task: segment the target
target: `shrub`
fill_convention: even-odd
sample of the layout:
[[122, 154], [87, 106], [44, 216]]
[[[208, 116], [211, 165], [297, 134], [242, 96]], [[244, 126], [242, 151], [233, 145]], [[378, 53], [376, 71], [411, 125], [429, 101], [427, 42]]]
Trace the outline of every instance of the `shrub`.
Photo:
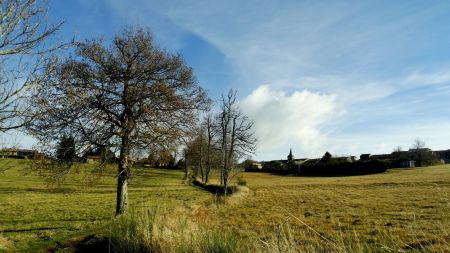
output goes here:
[[245, 179], [242, 175], [239, 175], [236, 180], [237, 180], [237, 185], [244, 186], [246, 186], [247, 185], [247, 181]]

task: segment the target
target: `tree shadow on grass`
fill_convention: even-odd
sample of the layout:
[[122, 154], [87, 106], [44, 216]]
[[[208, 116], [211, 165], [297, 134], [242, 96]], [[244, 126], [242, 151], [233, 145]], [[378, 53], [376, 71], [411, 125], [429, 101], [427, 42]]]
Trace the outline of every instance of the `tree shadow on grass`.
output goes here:
[[45, 193], [72, 193], [77, 192], [77, 190], [70, 188], [20, 188], [4, 187], [0, 187], [0, 193], [24, 193], [28, 192]]
[[64, 242], [56, 242], [56, 246], [48, 248], [45, 252], [62, 252], [60, 251], [69, 252], [74, 252], [78, 253], [87, 252], [96, 252], [100, 253], [105, 252], [111, 252], [111, 250], [108, 238], [104, 237], [100, 237], [94, 234], [92, 234], [81, 238], [77, 238]]
[[[213, 194], [221, 196], [224, 195], [224, 187], [219, 185], [211, 184], [205, 184], [197, 180], [194, 180], [193, 183], [194, 185], [199, 187]], [[229, 196], [237, 191], [237, 187], [235, 186], [228, 186], [227, 193]]]

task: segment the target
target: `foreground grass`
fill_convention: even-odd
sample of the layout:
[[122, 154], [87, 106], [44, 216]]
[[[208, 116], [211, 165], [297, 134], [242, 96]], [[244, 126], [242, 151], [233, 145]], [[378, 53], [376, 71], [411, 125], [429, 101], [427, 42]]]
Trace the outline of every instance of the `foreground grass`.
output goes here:
[[[105, 168], [102, 177], [94, 180], [91, 173], [92, 169], [83, 165], [79, 172], [68, 175], [62, 188], [50, 189], [42, 178], [36, 175], [24, 175], [24, 171], [27, 167], [27, 161], [21, 160], [0, 159], [0, 167], [9, 169], [0, 176], [0, 251], [36, 252], [76, 236], [82, 237], [97, 231], [103, 226], [111, 221], [114, 215], [116, 183], [115, 173], [116, 169], [112, 167]], [[182, 172], [170, 170], [146, 169], [136, 169], [129, 188], [130, 202], [131, 208], [137, 208], [141, 206], [152, 207], [156, 206], [168, 209], [178, 206], [190, 206], [196, 203], [201, 203], [210, 198], [210, 194], [201, 190], [181, 183]]]

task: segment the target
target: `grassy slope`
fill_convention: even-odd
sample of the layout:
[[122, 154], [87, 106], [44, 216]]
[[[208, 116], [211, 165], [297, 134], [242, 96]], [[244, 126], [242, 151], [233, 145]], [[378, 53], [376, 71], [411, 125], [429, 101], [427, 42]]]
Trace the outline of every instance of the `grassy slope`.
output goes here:
[[[28, 251], [32, 252], [74, 236], [84, 236], [111, 219], [114, 213], [116, 182], [114, 175], [115, 168], [109, 168], [105, 170], [106, 174], [92, 186], [88, 186], [86, 182], [90, 174], [81, 172], [68, 177], [62, 190], [50, 192], [42, 178], [34, 175], [25, 175], [20, 171], [27, 166], [26, 161], [16, 160], [0, 159], [0, 168], [9, 168], [5, 173], [0, 175], [0, 251], [7, 246], [17, 251]], [[135, 169], [134, 176], [130, 183], [129, 191], [131, 209], [140, 206], [157, 206], [165, 208], [202, 202], [211, 197], [208, 193], [193, 187], [181, 184], [182, 172], [169, 170], [145, 169]]]
[[288, 224], [296, 244], [308, 244], [312, 240], [340, 242], [344, 245], [355, 243], [357, 248], [368, 244], [370, 249], [386, 247], [409, 250], [421, 248], [433, 251], [450, 252], [450, 166], [443, 165], [434, 167], [403, 170], [392, 170], [385, 173], [376, 175], [345, 177], [289, 177], [258, 173], [244, 173], [252, 193], [248, 198], [240, 203], [218, 209], [215, 218], [216, 224], [226, 227], [232, 227], [245, 233], [265, 239], [281, 223]]

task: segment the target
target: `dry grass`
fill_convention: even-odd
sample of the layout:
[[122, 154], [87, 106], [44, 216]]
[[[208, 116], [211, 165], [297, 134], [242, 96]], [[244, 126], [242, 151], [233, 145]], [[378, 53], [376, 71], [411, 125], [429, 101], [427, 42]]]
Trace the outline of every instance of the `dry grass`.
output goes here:
[[11, 241], [10, 241], [6, 238], [1, 235], [0, 236], [0, 252], [6, 252], [12, 250], [12, 245]]
[[392, 170], [386, 173], [376, 175], [345, 177], [297, 177], [281, 176], [259, 173], [246, 173], [245, 176], [249, 187], [252, 191], [246, 200], [231, 206], [222, 206], [216, 209], [211, 220], [216, 226], [233, 229], [249, 236], [255, 236], [266, 242], [273, 241], [274, 231], [280, 230], [280, 224], [284, 224], [282, 231], [286, 231], [286, 225], [289, 229], [289, 235], [282, 238], [290, 238], [295, 250], [312, 252], [326, 250], [349, 252], [372, 251], [405, 251], [450, 252], [450, 166], [435, 166], [435, 167], [404, 170]]

